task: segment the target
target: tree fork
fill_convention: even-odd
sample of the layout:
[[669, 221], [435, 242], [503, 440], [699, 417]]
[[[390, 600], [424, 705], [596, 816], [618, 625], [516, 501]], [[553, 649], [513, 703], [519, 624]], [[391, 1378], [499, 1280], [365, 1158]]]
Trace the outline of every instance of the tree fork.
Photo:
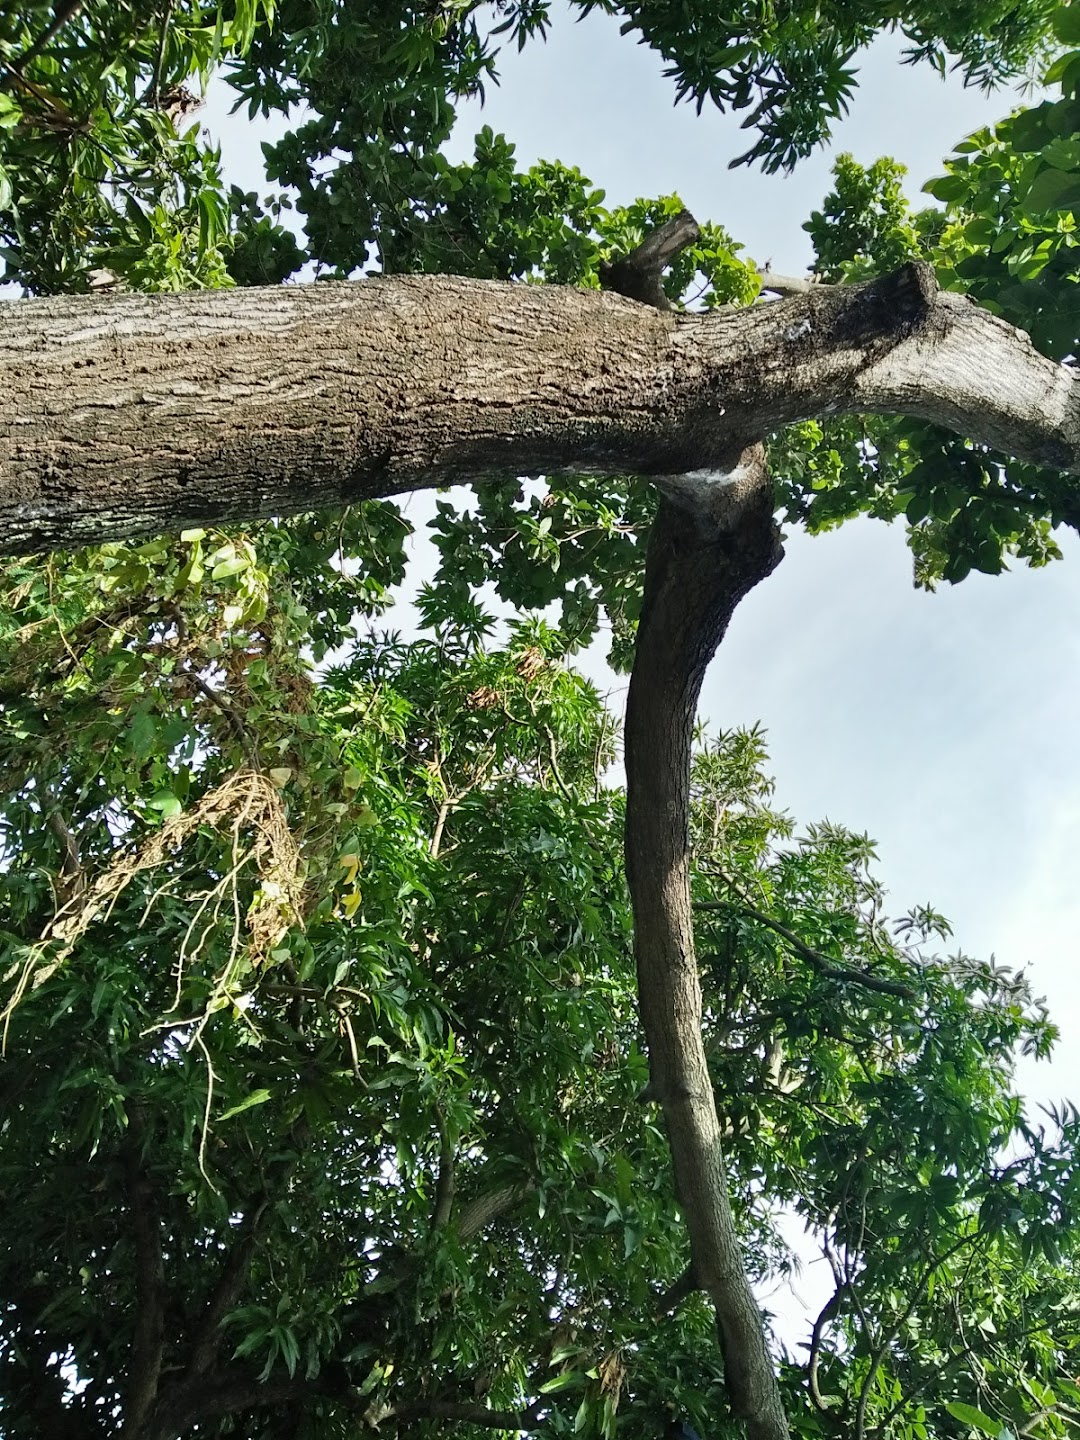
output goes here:
[[[757, 1304], [750, 1287], [730, 1206], [718, 1115], [702, 1035], [702, 1000], [695, 946], [690, 878], [689, 806], [693, 732], [704, 673], [742, 596], [775, 568], [782, 555], [763, 446], [735, 447], [719, 470], [668, 477], [647, 548], [643, 603], [624, 725], [627, 796], [625, 843], [628, 882], [633, 906], [639, 1005], [650, 1060], [650, 1095], [663, 1106], [676, 1190], [689, 1231], [693, 1285], [706, 1291], [713, 1302], [732, 1412], [745, 1422], [750, 1440], [788, 1440], [789, 1430]], [[676, 252], [697, 238], [697, 226], [685, 211], [656, 232], [603, 278], [636, 298], [663, 305], [662, 270]]]

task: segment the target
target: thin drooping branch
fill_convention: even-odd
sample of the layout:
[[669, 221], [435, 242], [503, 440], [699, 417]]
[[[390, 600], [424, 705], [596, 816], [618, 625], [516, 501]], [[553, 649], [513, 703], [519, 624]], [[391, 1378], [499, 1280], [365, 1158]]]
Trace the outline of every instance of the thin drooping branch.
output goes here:
[[860, 285], [811, 286], [807, 293], [742, 309], [678, 315], [605, 292], [427, 276], [390, 277], [355, 283], [158, 295], [122, 294], [61, 297], [8, 303], [0, 343], [0, 552], [13, 553], [177, 530], [186, 524], [258, 519], [448, 484], [564, 470], [661, 476], [721, 468], [721, 457], [794, 421], [838, 413], [902, 413], [934, 422], [1020, 458], [1065, 470], [1080, 470], [1080, 385], [1072, 370], [1037, 353], [1026, 336], [963, 297], [939, 292], [930, 266], [916, 265]]

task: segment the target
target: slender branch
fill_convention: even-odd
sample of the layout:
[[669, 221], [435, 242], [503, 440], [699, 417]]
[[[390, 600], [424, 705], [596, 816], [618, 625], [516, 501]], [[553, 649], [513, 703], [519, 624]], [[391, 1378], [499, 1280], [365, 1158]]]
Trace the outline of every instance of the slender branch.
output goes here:
[[431, 1231], [434, 1232], [445, 1227], [450, 1221], [455, 1191], [454, 1151], [448, 1128], [441, 1110], [436, 1106], [435, 1116], [440, 1140], [439, 1166], [435, 1190], [435, 1202], [431, 1222]]
[[44, 107], [47, 117], [27, 117], [39, 120], [38, 123], [65, 124], [70, 122], [70, 114], [59, 100], [41, 87], [25, 78], [16, 66], [0, 58], [0, 69], [15, 87], [34, 97]]
[[262, 770], [257, 752], [245, 722], [232, 705], [217, 691], [193, 671], [182, 672], [195, 688], [223, 714], [253, 769]]
[[873, 991], [907, 999], [916, 999], [916, 990], [902, 982], [889, 980], [864, 971], [838, 966], [803, 941], [789, 928], [752, 905], [732, 879], [718, 869], [710, 870], [727, 885], [738, 898], [739, 903], [735, 905], [728, 901], [696, 902], [694, 908], [701, 911], [740, 911], [780, 936], [797, 953], [824, 977], [842, 983], [855, 984]]
[[261, 1221], [269, 1205], [269, 1196], [264, 1194], [247, 1212], [195, 1331], [195, 1338], [185, 1376], [189, 1380], [204, 1376], [211, 1368], [219, 1352], [222, 1338], [221, 1323], [238, 1302], [246, 1285]]
[[831, 1297], [816, 1317], [811, 1336], [808, 1366], [808, 1388], [812, 1402], [820, 1413], [831, 1414], [830, 1408], [822, 1396], [820, 1390], [818, 1376], [821, 1346], [826, 1324], [837, 1315], [848, 1288], [847, 1281], [841, 1281]]
[[82, 864], [79, 844], [65, 817], [43, 788], [43, 804], [47, 807], [46, 824], [60, 844], [61, 852], [61, 864], [55, 887], [58, 914], [66, 910], [69, 905], [80, 900], [85, 892], [87, 883]]
[[161, 29], [154, 71], [149, 94], [150, 105], [157, 105], [159, 99], [168, 35], [172, 16], [173, 0], [167, 0], [161, 22]]
[[927, 1283], [936, 1270], [967, 1245], [975, 1243], [980, 1237], [980, 1232], [976, 1230], [970, 1234], [963, 1236], [942, 1254], [928, 1263], [912, 1291], [907, 1305], [887, 1332], [883, 1333], [878, 1344], [872, 1349], [870, 1365], [861, 1387], [856, 1412], [854, 1432], [856, 1440], [866, 1440], [866, 1413], [870, 1394], [885, 1354], [913, 1313]]
[[146, 1119], [144, 1107], [136, 1101], [128, 1105], [127, 1170], [135, 1254], [135, 1326], [130, 1373], [121, 1434], [122, 1440], [133, 1440], [141, 1434], [146, 1419], [156, 1402], [165, 1346], [165, 1287], [161, 1229], [155, 1188], [146, 1168]]
[[657, 513], [649, 543], [643, 604], [625, 722], [627, 783], [626, 866], [633, 907], [640, 1011], [649, 1051], [651, 1096], [661, 1103], [674, 1167], [676, 1193], [686, 1219], [695, 1274], [714, 1305], [732, 1414], [745, 1422], [750, 1440], [788, 1440], [789, 1431], [758, 1304], [750, 1287], [728, 1195], [721, 1126], [702, 1037], [702, 1001], [690, 891], [690, 767], [697, 702], [706, 667], [740, 600], [779, 563], [771, 487], [760, 447], [736, 449], [713, 473], [680, 477]]

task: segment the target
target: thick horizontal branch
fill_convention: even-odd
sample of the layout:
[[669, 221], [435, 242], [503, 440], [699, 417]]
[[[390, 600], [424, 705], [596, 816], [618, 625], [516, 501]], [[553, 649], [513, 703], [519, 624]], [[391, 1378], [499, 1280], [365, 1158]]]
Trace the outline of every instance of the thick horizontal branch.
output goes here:
[[462, 1206], [457, 1216], [456, 1227], [459, 1240], [463, 1243], [468, 1242], [489, 1224], [514, 1208], [526, 1198], [534, 1187], [527, 1182], [511, 1184], [488, 1191], [474, 1198]]
[[799, 419], [843, 412], [903, 413], [933, 421], [1022, 458], [1066, 470], [1080, 469], [1080, 393], [1072, 371], [1037, 353], [1025, 336], [960, 296], [939, 293], [928, 266], [910, 266], [893, 276], [854, 286], [813, 286], [808, 293], [741, 310], [675, 315], [606, 292], [437, 277], [394, 277], [355, 283], [162, 295], [81, 296], [9, 302], [0, 339], [0, 550], [9, 553], [156, 533], [195, 523], [258, 519], [462, 481], [567, 470], [664, 475], [719, 468], [730, 451]]

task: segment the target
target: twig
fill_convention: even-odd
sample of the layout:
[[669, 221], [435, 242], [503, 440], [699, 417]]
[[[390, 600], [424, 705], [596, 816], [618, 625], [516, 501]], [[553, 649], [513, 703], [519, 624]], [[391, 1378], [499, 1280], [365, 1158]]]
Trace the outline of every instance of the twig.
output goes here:
[[84, 0], [68, 0], [68, 3], [61, 5], [56, 9], [53, 19], [46, 28], [31, 44], [25, 51], [12, 62], [10, 68], [18, 74], [29, 62], [37, 57], [56, 36], [63, 27], [78, 14], [84, 4]]
[[189, 671], [186, 676], [200, 693], [219, 709], [226, 718], [253, 769], [257, 771], [261, 771], [261, 765], [246, 725], [234, 708], [214, 689], [195, 672]]

